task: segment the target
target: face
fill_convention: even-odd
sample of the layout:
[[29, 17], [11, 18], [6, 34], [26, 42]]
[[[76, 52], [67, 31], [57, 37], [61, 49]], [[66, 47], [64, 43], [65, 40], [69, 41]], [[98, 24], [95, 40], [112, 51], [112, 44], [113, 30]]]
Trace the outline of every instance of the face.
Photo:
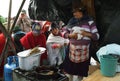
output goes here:
[[33, 35], [35, 36], [39, 36], [40, 35], [40, 31], [39, 33], [34, 31], [32, 31]]
[[54, 35], [58, 35], [59, 34], [59, 30], [60, 29], [56, 28], [52, 30], [52, 32]]
[[41, 31], [41, 29], [40, 25], [35, 25], [32, 30], [33, 35], [36, 36], [40, 35]]
[[24, 18], [26, 15], [27, 14], [21, 13], [21, 18]]
[[77, 18], [82, 18], [83, 17], [83, 13], [78, 11], [74, 12], [73, 13], [74, 17]]

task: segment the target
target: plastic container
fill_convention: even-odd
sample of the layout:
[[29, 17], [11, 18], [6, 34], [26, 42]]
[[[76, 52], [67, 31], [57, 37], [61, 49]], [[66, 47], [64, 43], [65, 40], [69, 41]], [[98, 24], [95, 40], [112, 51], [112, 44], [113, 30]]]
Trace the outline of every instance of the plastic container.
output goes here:
[[39, 47], [40, 51], [40, 52], [35, 54], [29, 55], [28, 55], [30, 51], [30, 49], [28, 50], [23, 51], [18, 53], [17, 56], [18, 54], [19, 65], [20, 69], [28, 71], [28, 70], [32, 70], [34, 66], [35, 67], [38, 67], [40, 64], [40, 60], [41, 54], [43, 54], [44, 53], [46, 49], [42, 47]]
[[100, 57], [100, 62], [101, 74], [105, 76], [111, 77], [115, 75], [116, 74], [116, 70], [118, 58], [114, 57], [110, 55], [104, 55]]
[[7, 61], [8, 63], [4, 65], [4, 81], [13, 81], [12, 78], [12, 74], [13, 68], [14, 70], [17, 66], [18, 68], [18, 57], [16, 56], [9, 56], [7, 59]]

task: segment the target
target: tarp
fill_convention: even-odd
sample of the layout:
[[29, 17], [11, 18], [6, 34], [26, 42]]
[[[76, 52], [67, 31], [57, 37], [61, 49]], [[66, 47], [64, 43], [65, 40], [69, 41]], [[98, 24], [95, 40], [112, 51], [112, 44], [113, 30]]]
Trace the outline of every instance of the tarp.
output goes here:
[[63, 21], [65, 23], [69, 22], [68, 21], [72, 16], [72, 11], [71, 13], [72, 9], [72, 0], [30, 0], [29, 9], [28, 8], [30, 18], [36, 20], [41, 20], [56, 21]]
[[[120, 31], [120, 21], [119, 23], [120, 19], [120, 0], [93, 0], [95, 1], [95, 5], [96, 21], [97, 25], [99, 33], [100, 33], [100, 41], [102, 45], [104, 45], [110, 43], [115, 43], [120, 44], [120, 37], [119, 39]], [[103, 42], [106, 41], [106, 43]], [[102, 44], [103, 43], [105, 44]]]

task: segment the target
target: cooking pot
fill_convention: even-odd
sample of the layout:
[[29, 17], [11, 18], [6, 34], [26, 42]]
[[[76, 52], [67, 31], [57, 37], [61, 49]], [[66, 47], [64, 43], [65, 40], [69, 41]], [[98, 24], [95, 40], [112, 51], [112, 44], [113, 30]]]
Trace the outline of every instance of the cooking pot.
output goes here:
[[56, 78], [60, 76], [57, 68], [52, 66], [39, 66], [41, 67], [37, 67], [35, 70], [36, 77], [37, 76], [39, 77], [37, 78], [44, 79], [48, 79], [52, 78], [52, 79]]

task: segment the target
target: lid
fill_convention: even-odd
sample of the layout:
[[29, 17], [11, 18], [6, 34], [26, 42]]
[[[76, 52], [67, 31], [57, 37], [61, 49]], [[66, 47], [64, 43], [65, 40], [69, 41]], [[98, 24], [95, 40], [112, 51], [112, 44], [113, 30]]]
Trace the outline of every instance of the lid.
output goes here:
[[42, 54], [45, 52], [46, 48], [41, 47], [37, 48], [41, 51], [40, 52], [30, 55], [30, 53], [31, 49], [25, 50], [16, 54], [20, 57], [24, 57], [37, 55]]

